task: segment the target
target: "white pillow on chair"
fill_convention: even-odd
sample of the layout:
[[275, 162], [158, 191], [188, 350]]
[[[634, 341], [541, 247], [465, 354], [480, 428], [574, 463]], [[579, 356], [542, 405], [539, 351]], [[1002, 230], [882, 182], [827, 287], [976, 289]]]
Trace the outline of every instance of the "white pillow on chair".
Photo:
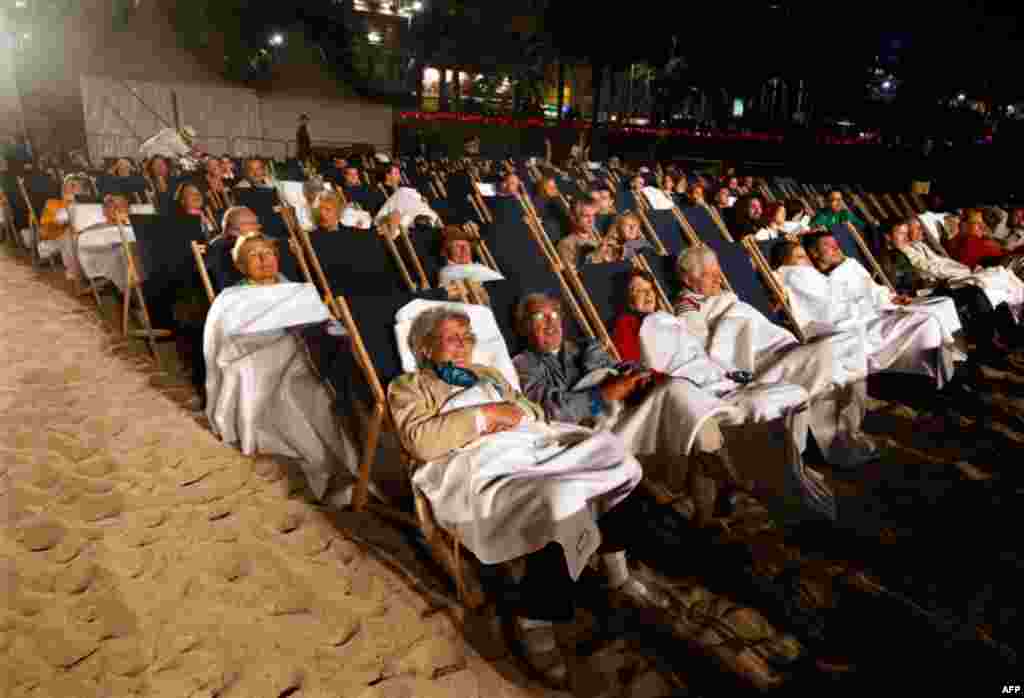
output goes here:
[[655, 187], [647, 186], [642, 189], [644, 195], [647, 200], [655, 210], [671, 210], [675, 203], [661, 190]]
[[105, 222], [102, 204], [87, 204], [75, 203], [70, 206], [69, 211], [71, 226], [74, 232], [79, 233], [83, 230], [97, 224]]
[[312, 213], [308, 201], [306, 200], [303, 182], [293, 181], [279, 181], [285, 203], [295, 209], [299, 225], [308, 232], [314, 229]]
[[130, 215], [156, 215], [155, 205], [146, 203], [147, 204], [130, 204], [129, 211]]
[[472, 359], [474, 363], [488, 366], [497, 369], [516, 390], [520, 390], [520, 382], [503, 336], [491, 309], [486, 306], [419, 299], [410, 302], [398, 311], [395, 318], [395, 332], [404, 371], [413, 372], [418, 369], [416, 360], [408, 344], [409, 333], [414, 320], [422, 311], [437, 307], [451, 307], [464, 312], [470, 317], [473, 332], [477, 337]]

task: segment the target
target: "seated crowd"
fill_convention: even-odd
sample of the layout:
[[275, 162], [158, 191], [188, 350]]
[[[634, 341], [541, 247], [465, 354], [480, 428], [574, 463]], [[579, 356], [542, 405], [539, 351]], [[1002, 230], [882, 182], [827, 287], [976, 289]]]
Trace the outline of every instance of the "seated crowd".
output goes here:
[[[511, 616], [527, 660], [550, 684], [564, 686], [568, 672], [553, 627], [574, 617], [578, 581], [594, 554], [610, 596], [664, 615], [674, 613], [671, 593], [633, 575], [625, 551], [645, 533], [643, 478], [685, 483], [696, 528], [714, 530], [745, 500], [758, 499], [780, 521], [835, 520], [838, 504], [823, 475], [806, 463], [812, 438], [826, 465], [855, 469], [881, 456], [863, 429], [869, 377], [894, 373], [915, 377], [917, 390], [936, 408], [962, 412], [977, 390], [956, 366], [962, 360], [1008, 367], [1006, 351], [1024, 347], [1019, 319], [1024, 296], [1017, 263], [1024, 253], [1024, 211], [965, 211], [956, 218], [899, 220], [886, 229], [878, 264], [892, 288], [845, 251], [837, 235], [867, 226], [835, 189], [815, 211], [803, 196], [773, 197], [764, 182], [729, 172], [719, 178], [659, 165], [628, 170], [614, 159], [594, 177], [578, 163], [567, 163], [579, 195], [568, 205], [563, 171], [548, 165], [522, 176], [512, 166], [494, 170], [496, 195], [535, 212], [540, 232], [550, 237], [554, 263], [571, 270], [602, 264], [629, 263], [606, 341], [572, 333], [571, 299], [520, 285], [514, 312], [515, 336], [500, 337], [505, 347], [521, 346], [505, 372], [476, 352], [478, 333], [466, 305], [490, 306], [496, 284], [511, 284], [489, 264], [484, 235], [438, 215], [463, 206], [408, 185], [418, 165], [385, 160], [375, 173], [355, 159], [335, 158], [300, 190], [311, 224], [297, 231], [286, 218], [291, 201], [263, 160], [208, 157], [199, 172], [182, 172], [171, 159], [156, 155], [141, 166], [147, 196], [162, 215], [201, 231], [203, 268], [217, 296], [198, 321], [181, 307], [196, 302], [194, 289], [144, 287], [153, 323], [175, 330], [209, 421], [225, 440], [299, 457], [317, 498], [324, 498], [334, 469], [360, 474], [355, 438], [332, 420], [352, 397], [358, 362], [349, 361], [359, 329], [333, 321], [334, 300], [301, 271], [315, 262], [301, 242], [364, 234], [383, 245], [414, 237], [433, 253], [434, 284], [449, 297], [414, 317], [405, 348], [416, 365], [386, 385], [387, 404], [402, 447], [412, 462], [411, 486], [427, 499], [437, 521], [485, 565], [524, 562], [520, 575], [503, 591], [502, 608]], [[645, 265], [658, 247], [644, 215], [651, 187], [675, 210], [698, 208], [734, 239], [770, 244], [771, 270], [761, 282], [788, 313], [789, 327], [781, 325], [727, 287], [722, 261], [711, 245], [686, 244], [671, 266], [675, 277], [665, 281]], [[59, 252], [68, 279], [83, 281], [73, 242], [90, 229], [73, 230], [70, 210], [97, 186], [85, 173], [68, 175], [39, 213], [39, 244]], [[274, 390], [255, 391], [258, 409], [231, 401], [248, 371], [274, 371]], [[129, 199], [120, 191], [102, 191], [104, 225], [130, 226]], [[135, 166], [125, 158], [112, 163], [105, 187], [130, 178]], [[258, 189], [274, 192], [272, 209], [260, 209]], [[273, 236], [270, 216], [282, 214], [282, 239]], [[282, 271], [290, 259], [298, 260], [295, 279]], [[21, 197], [19, 191], [3, 191], [9, 206]], [[244, 352], [232, 338], [246, 336]]]

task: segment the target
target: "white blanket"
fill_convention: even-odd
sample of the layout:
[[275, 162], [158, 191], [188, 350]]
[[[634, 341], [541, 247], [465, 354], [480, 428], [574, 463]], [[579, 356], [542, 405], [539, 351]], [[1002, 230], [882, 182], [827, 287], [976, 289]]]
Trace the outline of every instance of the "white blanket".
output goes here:
[[848, 259], [827, 277], [810, 266], [783, 266], [778, 271], [786, 290], [795, 319], [809, 338], [839, 332], [859, 336], [867, 356], [867, 367], [870, 372], [889, 370], [928, 375], [934, 378], [940, 387], [952, 377], [954, 360], [957, 356], [953, 334], [962, 328], [954, 304], [947, 298], [923, 299], [910, 306], [899, 306], [891, 303], [891, 292], [886, 288], [874, 283], [860, 264]]
[[[689, 331], [685, 321], [665, 313], [655, 313], [646, 317], [641, 327], [641, 347], [646, 366], [673, 377], [666, 385], [661, 386], [641, 405], [621, 418], [623, 425], [613, 428], [636, 453], [690, 453], [699, 432], [711, 418], [718, 418], [723, 428], [732, 428], [726, 448], [739, 466], [751, 456], [747, 434], [755, 434], [759, 464], [772, 463], [771, 467], [746, 469], [781, 500], [800, 500], [810, 510], [835, 518], [835, 502], [830, 489], [807, 472], [802, 459], [809, 427], [818, 438], [812, 413], [805, 408], [812, 397], [804, 387], [786, 381], [785, 365], [801, 363], [780, 359], [748, 385], [740, 385], [725, 375], [737, 366], [720, 351], [717, 358], [708, 353], [703, 340]], [[820, 436], [827, 438], [824, 449], [836, 439], [835, 428], [826, 420]], [[733, 335], [736, 344], [750, 342], [752, 333], [746, 332], [743, 338]], [[788, 505], [778, 513], [784, 517], [794, 513]]]
[[744, 399], [746, 421], [763, 421], [791, 399], [795, 404], [796, 394], [769, 390], [764, 386], [800, 386], [811, 405], [807, 424], [831, 463], [842, 464], [847, 456], [840, 443], [857, 437], [864, 410], [864, 400], [850, 388], [867, 376], [868, 368], [864, 342], [858, 334], [829, 334], [802, 346], [791, 333], [771, 322], [757, 310], [730, 292], [701, 300], [699, 310], [684, 313], [679, 319], [661, 312], [650, 316], [641, 331], [641, 340], [647, 366], [662, 372], [685, 376], [707, 390], [730, 391], [737, 387], [725, 377], [725, 372], [740, 369], [752, 373], [755, 381], [744, 389], [750, 396]]
[[332, 474], [359, 474], [357, 449], [336, 422], [329, 393], [311, 369], [302, 340], [285, 330], [329, 315], [312, 284], [282, 283], [272, 286], [243, 286], [227, 288], [217, 296], [208, 314], [204, 332], [204, 354], [207, 367], [207, 416], [214, 432], [227, 443], [238, 444], [244, 454], [276, 454], [301, 460], [303, 470], [316, 497], [322, 499]]
[[[83, 231], [77, 238], [78, 263], [88, 279], [106, 278], [115, 284], [123, 294], [127, 285], [127, 272], [122, 246], [122, 231], [126, 240], [132, 243], [135, 239], [132, 226], [121, 226], [120, 231], [117, 225], [99, 224]], [[66, 244], [72, 244], [69, 239]]]
[[[727, 373], [740, 367], [726, 358], [708, 353], [701, 339], [687, 331], [684, 321], [660, 311], [645, 318], [640, 331], [641, 348], [645, 366], [672, 377], [666, 384], [658, 387], [643, 404], [621, 418], [622, 423], [615, 428], [639, 454], [652, 453], [675, 442], [672, 453], [688, 454], [700, 430], [711, 417], [719, 417], [724, 424], [769, 421], [782, 417], [794, 408], [807, 402], [809, 395], [801, 386], [779, 381], [757, 381], [744, 386], [727, 377]], [[663, 422], [668, 429], [658, 427]]]
[[[423, 465], [413, 474], [412, 484], [428, 498], [439, 525], [458, 535], [462, 543], [484, 564], [499, 564], [536, 551], [553, 541], [562, 545], [570, 577], [576, 580], [602, 540], [595, 519], [626, 497], [639, 483], [643, 475], [639, 463], [627, 452], [621, 440], [606, 431], [598, 432], [572, 425], [529, 423], [508, 431], [484, 436], [438, 460]], [[466, 390], [455, 388], [441, 413], [500, 400], [492, 385], [482, 385]]]
[[487, 266], [479, 263], [471, 263], [469, 264], [450, 264], [443, 266], [439, 272], [439, 285], [445, 285], [452, 282], [466, 280], [481, 283], [503, 280], [503, 275]]
[[650, 186], [646, 186], [641, 190], [646, 199], [655, 210], [671, 210], [675, 204], [663, 190]]
[[407, 187], [400, 187], [393, 195], [389, 197], [376, 216], [376, 221], [379, 225], [394, 211], [398, 211], [401, 217], [400, 223], [403, 229], [407, 229], [412, 226], [416, 218], [420, 216], [427, 216], [435, 226], [440, 224], [440, 219], [437, 213], [432, 210], [426, 202], [424, 198], [417, 190]]

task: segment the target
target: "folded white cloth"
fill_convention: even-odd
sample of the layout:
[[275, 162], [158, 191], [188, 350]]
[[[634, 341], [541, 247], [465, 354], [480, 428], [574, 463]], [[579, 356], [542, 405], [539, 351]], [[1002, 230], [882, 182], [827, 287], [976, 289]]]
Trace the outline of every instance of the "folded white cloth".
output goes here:
[[441, 285], [457, 281], [467, 280], [481, 283], [500, 280], [505, 278], [502, 274], [482, 264], [476, 263], [468, 264], [450, 264], [443, 267], [439, 273], [439, 281]]

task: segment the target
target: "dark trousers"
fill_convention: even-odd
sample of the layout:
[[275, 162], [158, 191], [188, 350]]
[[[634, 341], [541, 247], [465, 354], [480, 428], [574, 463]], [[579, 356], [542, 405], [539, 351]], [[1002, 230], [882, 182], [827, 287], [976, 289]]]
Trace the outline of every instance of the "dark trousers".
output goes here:
[[951, 298], [956, 306], [961, 321], [968, 336], [982, 352], [994, 350], [994, 340], [998, 334], [1006, 341], [1015, 342], [1018, 332], [1017, 324], [1007, 304], [1003, 303], [994, 308], [982, 290], [974, 286], [966, 286], [957, 289], [943, 288], [937, 289], [933, 295]]
[[[575, 615], [575, 582], [570, 578], [562, 547], [553, 542], [526, 557], [526, 572], [521, 582], [505, 594], [502, 600], [503, 612], [510, 615], [557, 622], [569, 622]], [[602, 554], [624, 551], [628, 540], [634, 540], [643, 523], [643, 512], [635, 492], [600, 518], [598, 524], [603, 541], [598, 552]]]

